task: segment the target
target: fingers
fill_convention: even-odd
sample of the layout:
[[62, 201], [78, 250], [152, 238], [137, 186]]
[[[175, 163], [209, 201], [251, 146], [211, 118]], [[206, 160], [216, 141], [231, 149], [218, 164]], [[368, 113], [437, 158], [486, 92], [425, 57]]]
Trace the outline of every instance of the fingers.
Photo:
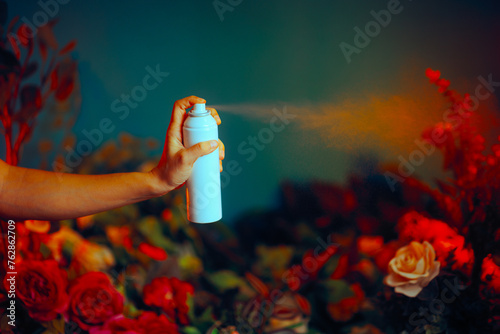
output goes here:
[[194, 96], [190, 96], [185, 98], [184, 98], [175, 102], [172, 113], [171, 120], [169, 128], [176, 133], [180, 133], [182, 129], [182, 125], [186, 116], [186, 110], [192, 106], [197, 103], [207, 103], [204, 99]]
[[219, 139], [218, 138], [219, 148], [219, 159], [222, 160], [225, 158], [225, 146], [221, 140]]
[[180, 155], [181, 163], [184, 165], [192, 166], [196, 160], [200, 157], [208, 154], [214, 151], [218, 147], [219, 143], [215, 140], [201, 142], [189, 148], [182, 151]]
[[221, 123], [221, 119], [216, 110], [216, 109], [210, 107], [206, 107], [206, 110], [210, 111], [211, 115], [213, 116], [216, 121], [217, 125], [220, 125]]

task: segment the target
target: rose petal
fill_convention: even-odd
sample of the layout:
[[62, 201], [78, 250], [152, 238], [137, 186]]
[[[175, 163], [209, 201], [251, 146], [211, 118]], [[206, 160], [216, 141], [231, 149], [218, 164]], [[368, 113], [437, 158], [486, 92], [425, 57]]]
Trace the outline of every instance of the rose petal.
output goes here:
[[420, 275], [424, 275], [427, 271], [425, 257], [422, 257], [417, 263], [415, 270], [413, 273], [416, 274]]
[[424, 287], [428, 285], [439, 273], [440, 267], [440, 263], [439, 261], [435, 261], [431, 270], [428, 274], [427, 277], [423, 278], [420, 283], [422, 287]]
[[408, 285], [400, 286], [396, 287], [395, 290], [398, 294], [399, 293], [403, 294], [409, 297], [415, 297], [420, 293], [423, 288], [421, 287], [417, 284], [406, 284]]

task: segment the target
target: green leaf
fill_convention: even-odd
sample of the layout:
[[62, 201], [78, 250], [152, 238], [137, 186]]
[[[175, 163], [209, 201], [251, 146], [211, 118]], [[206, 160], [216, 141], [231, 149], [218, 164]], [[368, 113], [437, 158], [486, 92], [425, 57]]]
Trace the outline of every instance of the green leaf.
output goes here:
[[151, 243], [155, 246], [165, 249], [168, 252], [173, 252], [176, 248], [174, 243], [168, 238], [163, 234], [161, 226], [158, 220], [153, 216], [147, 216], [140, 220], [137, 226], [139, 230], [148, 240]]
[[324, 281], [320, 284], [320, 292], [325, 301], [329, 303], [339, 303], [342, 299], [355, 296], [354, 292], [350, 289], [349, 285], [346, 281], [342, 280], [336, 280], [328, 279], [330, 280]]
[[196, 328], [192, 326], [187, 326], [182, 329], [182, 331], [183, 333], [188, 334], [201, 334], [201, 332]]
[[243, 287], [247, 287], [247, 284], [245, 280], [237, 275], [235, 272], [228, 270], [222, 270], [212, 274], [208, 276], [208, 280], [220, 291], [222, 292], [226, 290], [236, 288]]

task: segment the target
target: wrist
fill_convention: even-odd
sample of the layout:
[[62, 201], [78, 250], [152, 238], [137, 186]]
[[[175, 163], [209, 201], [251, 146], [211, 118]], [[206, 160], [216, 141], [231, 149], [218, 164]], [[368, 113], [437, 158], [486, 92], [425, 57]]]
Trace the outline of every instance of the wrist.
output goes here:
[[151, 193], [153, 197], [157, 197], [162, 196], [174, 189], [173, 188], [159, 176], [157, 168], [155, 168], [150, 171], [146, 173], [147, 182], [146, 182]]

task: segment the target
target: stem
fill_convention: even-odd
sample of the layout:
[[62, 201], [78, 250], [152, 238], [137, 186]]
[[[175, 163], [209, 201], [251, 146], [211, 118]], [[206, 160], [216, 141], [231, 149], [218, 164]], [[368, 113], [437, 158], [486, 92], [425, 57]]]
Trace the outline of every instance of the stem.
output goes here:
[[6, 161], [9, 165], [13, 165], [12, 156], [13, 151], [12, 148], [12, 142], [11, 144], [12, 138], [12, 130], [10, 125], [6, 126], [4, 123], [5, 131], [5, 135], [4, 135], [6, 143]]

